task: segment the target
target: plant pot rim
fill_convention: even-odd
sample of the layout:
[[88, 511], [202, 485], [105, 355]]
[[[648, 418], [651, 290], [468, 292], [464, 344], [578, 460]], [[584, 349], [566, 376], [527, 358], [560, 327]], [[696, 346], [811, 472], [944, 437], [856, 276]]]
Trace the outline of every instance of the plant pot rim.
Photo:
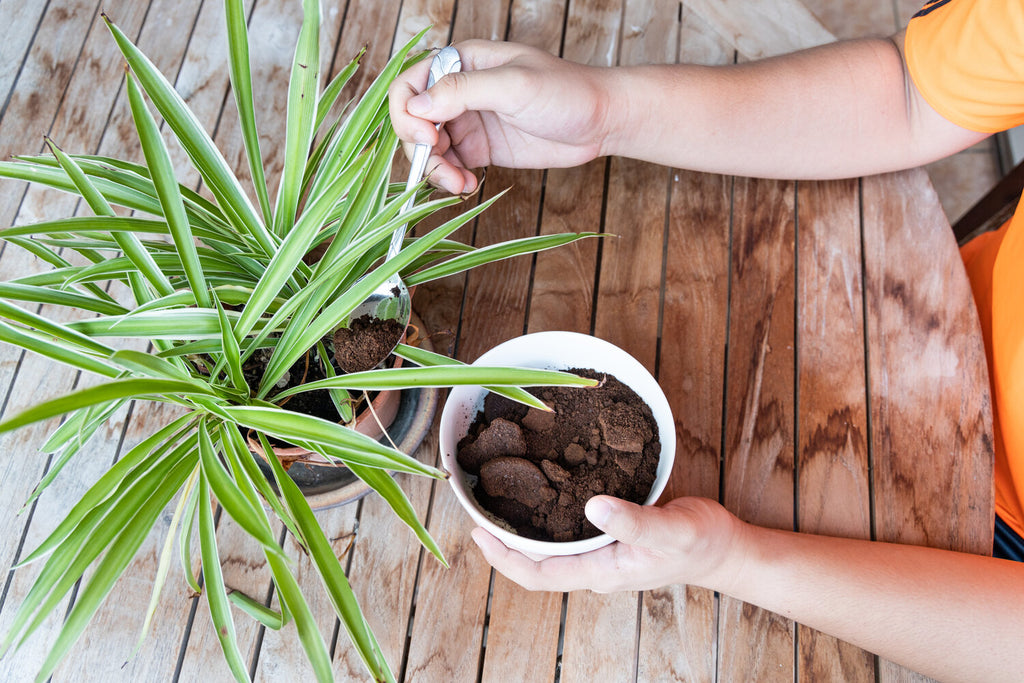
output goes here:
[[[655, 481], [644, 505], [654, 504], [666, 487], [672, 470], [675, 452], [675, 431], [674, 420], [666, 397], [655, 379], [640, 362], [614, 344], [590, 335], [565, 331], [550, 331], [528, 334], [508, 340], [481, 355], [473, 365], [513, 366], [546, 369], [589, 368], [611, 374], [635, 391], [649, 406], [658, 426], [661, 451]], [[482, 407], [487, 391], [484, 387], [460, 386], [452, 389], [443, 407], [440, 420], [440, 446], [442, 466], [450, 474], [449, 481], [455, 496], [474, 521], [509, 547], [535, 558], [584, 553], [610, 544], [614, 539], [606, 534], [571, 542], [543, 541], [521, 537], [495, 521], [495, 517], [477, 503], [466, 475], [457, 462], [457, 445]]]

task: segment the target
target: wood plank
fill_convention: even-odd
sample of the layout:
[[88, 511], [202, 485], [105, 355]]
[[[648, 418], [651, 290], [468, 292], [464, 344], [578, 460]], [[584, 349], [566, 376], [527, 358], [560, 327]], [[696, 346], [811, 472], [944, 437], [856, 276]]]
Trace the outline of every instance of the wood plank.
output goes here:
[[[371, 492], [361, 503], [355, 544], [352, 549], [352, 562], [349, 579], [366, 618], [380, 644], [386, 660], [395, 676], [400, 676], [406, 646], [411, 607], [413, 603], [419, 564], [438, 564], [433, 556], [425, 552], [406, 525], [398, 518], [383, 499]], [[396, 479], [409, 498], [421, 521], [425, 522], [433, 489], [446, 483], [399, 473]], [[365, 677], [365, 670], [343, 629], [337, 636], [334, 659], [338, 680], [352, 680]], [[435, 426], [415, 455], [422, 460], [434, 464], [439, 445]]]
[[[55, 115], [63, 101], [64, 94], [89, 33], [89, 24], [98, 6], [96, 0], [67, 0], [62, 4], [49, 5], [37, 32], [46, 39], [34, 41], [11, 93], [0, 131], [0, 158], [6, 159], [13, 154], [38, 152], [44, 147], [40, 135], [49, 131]], [[0, 225], [12, 225], [25, 187], [19, 183], [5, 182], [0, 185]]]
[[[599, 240], [592, 239], [538, 254], [536, 258], [528, 328], [529, 332], [565, 330], [587, 333], [591, 332], [593, 302]], [[602, 158], [576, 168], [547, 170], [547, 174], [540, 232], [546, 234], [569, 232], [597, 232], [601, 231], [602, 209], [607, 160]], [[613, 66], [618, 45], [622, 0], [591, 0], [572, 3], [567, 20], [563, 57], [572, 61], [597, 66]]]
[[[453, 24], [456, 0], [419, 0], [415, 2], [403, 2], [393, 43], [393, 52], [398, 50], [425, 28], [429, 27], [428, 32], [413, 46], [413, 51], [426, 50], [442, 47], [448, 43]], [[460, 23], [466, 24], [467, 19], [460, 16]]]
[[[658, 377], [674, 413], [677, 445], [676, 468], [661, 501], [690, 494], [718, 499], [719, 488], [729, 280], [729, 224], [732, 178], [675, 170], [672, 174], [669, 204], [669, 227], [666, 246], [661, 358]], [[713, 591], [690, 586], [674, 585], [643, 592], [639, 649], [638, 678], [642, 680], [677, 681], [714, 681], [716, 664], [718, 599]], [[734, 52], [712, 33], [702, 19], [684, 5], [681, 18], [678, 61], [707, 64], [731, 63]]]
[[[726, 394], [727, 421], [723, 487], [725, 506], [744, 520], [764, 526], [792, 529], [794, 522], [794, 253], [794, 187], [793, 183], [736, 178], [733, 203], [732, 288], [729, 318], [729, 343]], [[758, 680], [793, 679], [794, 625], [790, 620], [723, 596], [720, 613], [719, 672], [726, 679], [750, 676]]]
[[[989, 480], [992, 448], [987, 431], [992, 413], [986, 390], [984, 355], [974, 306], [952, 307], [948, 302], [970, 300], [969, 285], [957, 252], [948, 244], [954, 239], [923, 170], [864, 178], [865, 257], [868, 316], [872, 434], [875, 475], [877, 537], [881, 540], [927, 545], [983, 554], [990, 553], [991, 491], [977, 482]], [[953, 452], [952, 465], [939, 471], [929, 465], [931, 453]], [[938, 424], [929, 417], [935, 414], [959, 415], [958, 421]], [[896, 457], [905, 453], [916, 453], [916, 457]]]
[[[798, 438], [798, 529], [804, 532], [867, 539], [871, 537], [867, 415], [865, 377], [863, 295], [859, 218], [859, 196], [857, 180], [797, 184], [798, 234]], [[873, 682], [875, 658], [869, 652], [798, 624], [798, 678], [807, 681], [834, 680]]]
[[[991, 407], [987, 389], [986, 365], [974, 306], [949, 306], [949, 302], [970, 300], [969, 285], [946, 218], [922, 169], [864, 179], [864, 229], [869, 371], [876, 536], [879, 540], [930, 546], [983, 554], [991, 553], [992, 479]], [[880, 663], [880, 681], [918, 679], [888, 661]], [[935, 414], [960, 416], [958, 420], [933, 420]], [[936, 459], [949, 463], [947, 467], [934, 468]]]
[[[563, 598], [562, 593], [526, 591], [499, 574], [495, 574], [483, 676], [484, 681], [505, 681], [510, 671], [522, 672], [523, 680], [546, 680], [555, 675], [558, 664]], [[598, 246], [597, 240], [588, 240], [536, 255], [529, 311], [528, 332], [556, 329], [590, 333]], [[547, 170], [540, 226], [541, 234], [575, 231], [598, 231], [600, 227], [606, 160], [599, 159], [581, 167]], [[622, 0], [602, 1], [571, 3], [566, 21], [563, 56], [573, 61], [601, 66], [612, 66], [618, 42]]]
[[834, 42], [835, 38], [799, 0], [785, 0], [768, 3], [751, 3], [740, 0], [684, 0], [684, 5], [702, 17], [728, 42], [735, 47], [740, 54], [749, 59], [756, 59], [786, 53], [813, 46]]
[[[38, 25], [47, 7], [46, 3], [23, 3], [7, 2], [0, 5], [0, 25], [5, 27], [4, 39], [0, 44], [0, 102], [5, 102], [13, 87], [19, 73], [23, 60], [28, 53], [36, 33]], [[3, 112], [0, 110], [0, 126], [3, 122]]]
[[360, 61], [360, 67], [339, 96], [339, 102], [345, 102], [364, 93], [371, 83], [385, 66], [392, 53], [395, 43], [392, 39], [402, 4], [401, 0], [382, 0], [378, 2], [361, 2], [348, 0], [342, 29], [335, 53], [332, 77], [339, 71], [365, 46], [367, 51]]
[[[441, 546], [453, 565], [448, 571], [436, 570], [432, 564], [425, 565], [420, 582], [406, 677], [411, 680], [454, 680], [473, 675], [479, 666], [492, 572], [468, 536], [473, 524], [456, 502], [448, 487], [439, 488], [431, 512], [432, 519], [449, 520], [444, 526], [446, 541]], [[466, 296], [458, 342], [458, 357], [469, 362], [496, 344], [523, 333], [529, 289], [530, 259], [516, 259], [473, 270], [466, 279]], [[516, 171], [490, 168], [483, 192], [485, 197], [510, 186], [514, 188], [477, 222], [474, 242], [477, 246], [536, 234], [539, 213], [543, 173], [539, 171]], [[550, 51], [556, 50], [561, 38], [563, 2], [513, 3], [509, 39], [527, 42]], [[462, 24], [461, 14], [455, 17], [455, 31], [474, 33], [473, 27]], [[493, 15], [474, 13], [473, 18], [484, 19], [489, 25], [483, 29], [493, 31]], [[484, 311], [502, 311], [498, 320]], [[517, 605], [521, 613], [530, 613], [526, 605]], [[548, 657], [548, 644], [539, 647]]]
[[[653, 373], [657, 368], [657, 346], [659, 334], [662, 276], [669, 172], [669, 168], [622, 158], [610, 159], [605, 232], [619, 237], [602, 240], [594, 334], [625, 349]], [[574, 591], [569, 597], [566, 619], [563, 665], [563, 681], [621, 680], [635, 676], [638, 653], [638, 592], [626, 592], [604, 595]], [[675, 62], [679, 37], [678, 4], [673, 2], [626, 2], [623, 10], [622, 31], [618, 62], [622, 65]]]
[[[897, 30], [897, 18], [894, 11], [894, 3], [882, 2], [869, 3], [853, 2], [849, 0], [801, 0], [807, 9], [834, 35], [839, 39], [853, 39], [873, 36], [876, 37], [889, 36]], [[914, 2], [916, 12], [923, 3]]]

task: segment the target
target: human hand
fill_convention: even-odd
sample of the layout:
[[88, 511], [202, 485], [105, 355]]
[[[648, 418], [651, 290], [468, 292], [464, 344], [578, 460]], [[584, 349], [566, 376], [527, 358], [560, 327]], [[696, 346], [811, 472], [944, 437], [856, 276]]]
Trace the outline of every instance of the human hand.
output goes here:
[[642, 506], [607, 496], [597, 496], [587, 501], [586, 516], [595, 525], [618, 541], [583, 555], [552, 557], [537, 561], [509, 548], [481, 528], [475, 528], [471, 535], [489, 563], [505, 576], [529, 590], [566, 591], [586, 589], [601, 593], [631, 590], [647, 590], [677, 583], [712, 587], [735, 572], [742, 562], [744, 537], [746, 525], [716, 502], [705, 498], [689, 497], [674, 499], [662, 507]]
[[[472, 192], [478, 183], [471, 169], [493, 164], [517, 168], [542, 168], [578, 166], [600, 155], [607, 124], [608, 90], [604, 87], [602, 70], [562, 60], [548, 53], [519, 44], [472, 40], [456, 44], [462, 60], [462, 71], [444, 76], [428, 91], [420, 93], [429, 71], [430, 59], [423, 60], [399, 76], [389, 88], [389, 107], [393, 126], [410, 156], [414, 143], [427, 143], [433, 147], [427, 166], [431, 182], [452, 193]], [[437, 121], [445, 124], [439, 131], [434, 128]]]

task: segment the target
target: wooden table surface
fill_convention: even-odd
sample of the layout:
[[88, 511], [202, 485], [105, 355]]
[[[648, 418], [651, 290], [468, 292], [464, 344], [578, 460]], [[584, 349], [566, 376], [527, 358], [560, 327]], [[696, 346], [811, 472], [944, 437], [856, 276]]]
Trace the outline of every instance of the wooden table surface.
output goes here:
[[[627, 349], [656, 374], [674, 409], [679, 448], [669, 494], [716, 497], [745, 520], [774, 527], [989, 553], [992, 519], [990, 410], [984, 358], [970, 293], [945, 216], [923, 171], [822, 183], [770, 181], [709, 175], [612, 158], [567, 171], [489, 171], [483, 194], [514, 188], [462, 238], [478, 243], [565, 230], [600, 230], [618, 235], [482, 269], [417, 291], [415, 306], [443, 346], [470, 362], [495, 344], [526, 332], [563, 328], [594, 334]], [[446, 570], [423, 553], [408, 530], [373, 497], [318, 516], [344, 559], [358, 596], [396, 674], [408, 681], [845, 681], [908, 680], [916, 676], [848, 644], [712, 591], [676, 586], [639, 594], [527, 593], [490, 570], [468, 537], [472, 525], [444, 483], [399, 476], [452, 566]], [[101, 8], [164, 70], [239, 168], [245, 164], [228, 90], [221, 3], [214, 0], [0, 2], [0, 154], [40, 152], [45, 132], [66, 150], [140, 158], [123, 92], [122, 61], [100, 19]], [[740, 3], [723, 0], [552, 0], [325, 2], [326, 59], [337, 69], [364, 44], [370, 46], [357, 89], [383, 64], [393, 47], [431, 22], [430, 46], [477, 36], [524, 41], [593, 65], [674, 62], [726, 63], [830, 40], [832, 35], [796, 3]], [[133, 652], [169, 517], [168, 512], [53, 680], [220, 681], [229, 678], [203, 600], [194, 599], [174, 565], [152, 633], [135, 656]], [[9, 567], [35, 545], [111, 462], [161, 423], [161, 406], [136, 404], [105, 430], [35, 506], [15, 515], [49, 464], [37, 451], [52, 423], [0, 436], [0, 566]], [[279, 170], [283, 95], [301, 9], [298, 0], [256, 0], [250, 22], [264, 153]], [[94, 379], [0, 345], [0, 408], [5, 416]], [[237, 617], [241, 647], [256, 679], [310, 680], [295, 630], [268, 631]], [[217, 528], [227, 584], [256, 596], [269, 595], [269, 575], [259, 550], [225, 517]], [[80, 210], [69, 197], [7, 182], [0, 184], [0, 226], [56, 218]], [[297, 546], [287, 539], [332, 652], [338, 680], [362, 679], [363, 671]], [[63, 607], [22, 650], [0, 661], [0, 680], [29, 680], [58, 629]], [[38, 568], [5, 574], [0, 602], [0, 629], [6, 628]], [[43, 265], [9, 244], [0, 254], [2, 280], [41, 270]], [[429, 462], [437, 457], [436, 427], [417, 454]]]

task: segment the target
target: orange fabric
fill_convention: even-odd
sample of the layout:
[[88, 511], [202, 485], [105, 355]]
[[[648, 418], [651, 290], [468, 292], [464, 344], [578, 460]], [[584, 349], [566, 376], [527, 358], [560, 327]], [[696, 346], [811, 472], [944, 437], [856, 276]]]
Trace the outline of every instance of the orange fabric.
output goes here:
[[928, 102], [947, 119], [967, 129], [992, 133], [1024, 124], [1024, 3], [1012, 0], [935, 0], [925, 5], [908, 24], [905, 40], [906, 61], [913, 80]]
[[[938, 112], [956, 124], [979, 131], [993, 132], [1024, 123], [1024, 4], [1018, 0], [937, 0], [926, 5], [908, 24], [905, 43], [908, 67], [915, 85]], [[1019, 534], [1024, 536], [1024, 344], [1024, 208], [1019, 204], [1014, 215], [999, 231], [978, 236], [961, 250], [980, 318], [989, 367], [995, 420], [995, 480], [996, 512]]]

